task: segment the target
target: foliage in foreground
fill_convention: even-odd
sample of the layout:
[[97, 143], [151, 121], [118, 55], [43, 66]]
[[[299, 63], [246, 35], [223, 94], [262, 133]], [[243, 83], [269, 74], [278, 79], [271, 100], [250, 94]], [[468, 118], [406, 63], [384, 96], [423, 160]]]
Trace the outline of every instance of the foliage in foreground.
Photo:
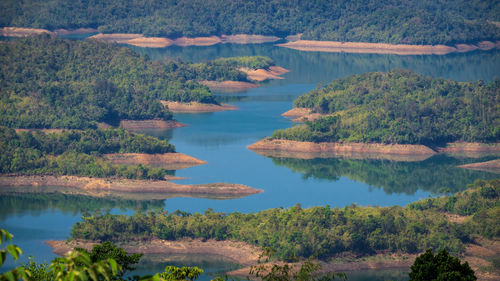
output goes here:
[[[142, 254], [128, 254], [122, 249], [109, 242], [94, 245], [90, 252], [84, 249], [78, 248], [68, 253], [63, 257], [54, 259], [50, 265], [46, 263], [40, 264], [31, 259], [28, 263], [7, 272], [0, 274], [0, 281], [14, 281], [18, 280], [29, 281], [85, 281], [89, 280], [98, 281], [125, 281], [125, 273], [135, 270], [133, 266], [139, 262]], [[345, 273], [319, 273], [321, 266], [309, 258], [296, 271], [294, 266], [274, 264], [270, 269], [269, 264], [262, 264], [260, 259], [258, 265], [252, 267], [248, 275], [270, 281], [287, 280], [308, 281], [329, 281], [339, 277], [346, 279]], [[183, 267], [167, 266], [164, 271], [151, 275], [128, 277], [128, 281], [167, 281], [196, 280], [204, 271], [197, 267]], [[9, 252], [16, 261], [22, 252], [16, 245], [8, 245], [5, 250], [0, 250], [0, 268]], [[0, 228], [0, 246], [4, 240], [10, 241], [13, 235]], [[221, 281], [228, 280], [228, 278], [215, 277], [214, 281]], [[265, 262], [269, 261], [269, 250], [265, 252], [268, 256]]]
[[[269, 209], [252, 214], [232, 213], [216, 213], [209, 209], [203, 215], [198, 213], [192, 214], [179, 211], [168, 215], [164, 212], [137, 213], [131, 216], [105, 214], [97, 213], [74, 225], [71, 232], [72, 238], [106, 241], [124, 241], [156, 238], [173, 240], [185, 237], [224, 240], [236, 240], [263, 247], [269, 247], [276, 250], [276, 255], [283, 259], [291, 257], [309, 257], [316, 255], [323, 260], [344, 252], [352, 252], [362, 255], [368, 255], [378, 251], [414, 253], [422, 252], [429, 248], [445, 248], [454, 254], [463, 252], [465, 244], [471, 240], [471, 236], [477, 234], [492, 238], [499, 237], [500, 225], [496, 222], [500, 208], [500, 180], [479, 181], [474, 184], [471, 190], [448, 197], [423, 200], [406, 207], [360, 207], [353, 205], [344, 208], [316, 207], [304, 209], [298, 206], [287, 209]], [[461, 224], [452, 223], [438, 210], [425, 207], [430, 200], [437, 203], [449, 200], [455, 200], [470, 210], [472, 218]], [[483, 191], [484, 184], [488, 186], [488, 192]]]
[[316, 112], [330, 115], [311, 122], [284, 130], [278, 130], [273, 133], [272, 138], [319, 142], [363, 142], [436, 145], [459, 141], [472, 142], [498, 142], [500, 138], [500, 80], [497, 79], [487, 84], [482, 81], [472, 82], [458, 82], [421, 75], [407, 70], [394, 70], [389, 72], [376, 72], [350, 76], [346, 78], [335, 80], [324, 88], [316, 89], [297, 98], [294, 102], [295, 107], [309, 108]]

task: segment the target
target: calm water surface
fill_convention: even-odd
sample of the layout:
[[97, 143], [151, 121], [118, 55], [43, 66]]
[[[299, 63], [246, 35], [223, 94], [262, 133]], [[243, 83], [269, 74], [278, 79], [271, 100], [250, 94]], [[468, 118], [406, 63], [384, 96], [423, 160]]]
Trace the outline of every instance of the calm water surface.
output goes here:
[[[174, 198], [137, 202], [121, 199], [99, 199], [83, 196], [63, 196], [55, 193], [48, 196], [39, 190], [37, 194], [4, 192], [0, 197], [1, 206], [10, 206], [0, 213], [0, 227], [5, 228], [15, 234], [15, 242], [28, 254], [33, 254], [37, 260], [49, 261], [54, 256], [43, 241], [68, 238], [72, 224], [80, 220], [81, 212], [102, 209], [116, 213], [132, 214], [136, 210], [158, 209], [162, 207], [172, 212], [178, 209], [190, 212], [202, 212], [208, 208], [224, 212], [253, 212], [274, 207], [289, 207], [299, 203], [304, 207], [328, 204], [333, 207], [342, 207], [349, 204], [389, 206], [406, 204], [430, 196], [463, 190], [477, 178], [493, 178], [494, 174], [460, 169], [456, 165], [492, 159], [492, 156], [476, 158], [446, 156], [442, 155], [415, 162], [402, 162], [382, 160], [332, 158], [304, 160], [259, 155], [245, 147], [269, 135], [276, 129], [290, 127], [292, 123], [280, 115], [292, 107], [292, 102], [296, 97], [328, 82], [335, 78], [372, 71], [386, 71], [396, 68], [409, 68], [418, 73], [462, 81], [482, 79], [488, 81], [500, 76], [500, 51], [476, 52], [443, 56], [413, 56], [304, 52], [276, 47], [271, 44], [255, 45], [237, 45], [227, 44], [208, 47], [172, 47], [160, 49], [133, 48], [138, 52], [156, 60], [179, 58], [198, 62], [222, 57], [256, 55], [270, 56], [277, 64], [290, 70], [283, 79], [267, 82], [263, 86], [244, 93], [226, 94], [217, 94], [218, 100], [238, 106], [240, 110], [205, 114], [177, 114], [174, 118], [190, 126], [173, 130], [150, 130], [145, 133], [168, 139], [175, 145], [178, 151], [206, 161], [206, 165], [175, 171], [175, 175], [188, 178], [177, 182], [192, 184], [219, 182], [237, 183], [263, 189], [263, 193], [238, 199], [220, 200], [193, 198]], [[406, 269], [349, 273], [349, 280], [407, 280]], [[211, 273], [223, 271], [234, 266], [229, 262], [209, 257], [201, 260], [196, 257], [182, 257], [183, 264], [203, 266], [209, 273], [202, 278], [209, 281]], [[140, 266], [141, 273], [160, 271], [166, 263], [154, 258]]]

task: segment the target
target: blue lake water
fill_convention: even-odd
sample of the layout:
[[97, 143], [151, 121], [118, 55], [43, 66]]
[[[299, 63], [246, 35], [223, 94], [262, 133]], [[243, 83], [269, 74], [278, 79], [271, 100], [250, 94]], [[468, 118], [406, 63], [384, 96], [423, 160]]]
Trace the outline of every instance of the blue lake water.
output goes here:
[[[141, 207], [119, 200], [112, 203], [91, 198], [81, 199], [55, 199], [48, 197], [34, 199], [28, 195], [1, 194], [2, 204], [13, 206], [0, 215], [0, 227], [8, 229], [15, 235], [15, 241], [26, 253], [22, 260], [32, 253], [38, 261], [48, 261], [54, 256], [43, 241], [69, 238], [71, 226], [79, 220], [83, 211], [95, 211], [100, 206], [115, 213], [133, 213], [135, 209], [155, 209], [163, 207], [170, 211], [181, 210], [191, 212], [202, 212], [208, 208], [224, 212], [254, 212], [268, 208], [289, 207], [299, 203], [304, 207], [327, 205], [334, 207], [343, 207], [350, 204], [387, 206], [402, 205], [430, 196], [463, 190], [476, 179], [498, 177], [494, 174], [467, 170], [455, 167], [461, 164], [492, 159], [492, 156], [478, 158], [445, 156], [441, 155], [417, 162], [401, 162], [385, 160], [347, 159], [340, 158], [303, 160], [262, 156], [245, 147], [269, 135], [276, 129], [289, 127], [293, 123], [280, 115], [292, 107], [293, 100], [298, 96], [334, 79], [370, 71], [385, 71], [395, 68], [408, 68], [423, 74], [463, 81], [482, 79], [488, 81], [500, 76], [500, 51], [474, 52], [441, 56], [411, 56], [305, 52], [276, 47], [271, 44], [251, 45], [220, 44], [208, 47], [171, 47], [160, 49], [132, 48], [156, 60], [178, 58], [199, 62], [221, 57], [256, 55], [270, 56], [277, 64], [290, 70], [282, 79], [263, 83], [262, 87], [242, 93], [228, 94], [216, 94], [219, 101], [238, 106], [240, 110], [202, 114], [176, 114], [174, 118], [190, 126], [173, 130], [150, 130], [145, 133], [168, 139], [176, 146], [177, 151], [207, 161], [206, 165], [175, 171], [175, 175], [188, 178], [177, 182], [192, 184], [219, 182], [237, 183], [263, 189], [263, 193], [238, 199], [222, 200], [194, 198], [170, 198], [165, 200], [145, 203]], [[396, 271], [372, 271], [352, 273], [350, 280], [406, 280], [406, 272]], [[211, 264], [194, 259], [193, 263], [203, 265], [211, 272], [217, 272], [217, 268], [225, 268], [225, 262], [215, 261]], [[159, 271], [160, 262], [142, 266], [141, 272]], [[79, 200], [93, 207], [85, 207], [80, 204], [64, 204], [65, 200]], [[6, 267], [14, 265], [10, 260]], [[209, 279], [209, 275], [204, 275], [204, 280]]]

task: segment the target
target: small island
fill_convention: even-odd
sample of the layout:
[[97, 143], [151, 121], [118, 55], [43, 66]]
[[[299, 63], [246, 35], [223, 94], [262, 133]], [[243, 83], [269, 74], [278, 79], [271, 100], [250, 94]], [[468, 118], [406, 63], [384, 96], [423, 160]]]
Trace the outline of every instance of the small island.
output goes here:
[[500, 79], [487, 83], [482, 81], [474, 82], [458, 82], [442, 79], [437, 79], [414, 73], [408, 70], [394, 70], [389, 72], [378, 72], [355, 75], [342, 79], [335, 80], [326, 87], [317, 89], [299, 97], [294, 102], [295, 108], [283, 115], [298, 117], [295, 121], [305, 122], [288, 129], [275, 131], [271, 137], [252, 144], [247, 148], [258, 151], [314, 152], [319, 153], [331, 152], [340, 154], [345, 153], [413, 155], [432, 155], [438, 153], [459, 153], [463, 152], [492, 153], [500, 153], [500, 135], [498, 129], [494, 124], [500, 124], [500, 113], [496, 105], [500, 99]]

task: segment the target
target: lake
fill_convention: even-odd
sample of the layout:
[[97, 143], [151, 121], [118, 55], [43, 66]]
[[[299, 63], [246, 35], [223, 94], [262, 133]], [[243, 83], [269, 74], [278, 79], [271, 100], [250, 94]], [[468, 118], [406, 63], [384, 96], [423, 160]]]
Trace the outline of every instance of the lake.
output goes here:
[[[161, 209], [172, 211], [202, 212], [208, 208], [223, 212], [254, 212], [268, 208], [291, 207], [298, 203], [305, 207], [324, 205], [343, 207], [350, 204], [387, 206], [404, 205], [417, 200], [463, 190], [476, 179], [498, 177], [491, 173], [466, 170], [455, 166], [467, 163], [491, 160], [492, 156], [472, 157], [439, 155], [421, 161], [405, 162], [382, 160], [333, 158], [304, 160], [260, 155], [245, 147], [271, 134], [274, 130], [292, 126], [292, 122], [280, 115], [290, 109], [295, 98], [334, 79], [371, 71], [386, 71], [396, 68], [407, 68], [419, 73], [462, 81], [479, 80], [489, 81], [500, 75], [500, 50], [480, 51], [442, 56], [429, 55], [414, 56], [305, 52], [277, 47], [272, 44], [246, 45], [221, 44], [207, 47], [171, 47], [159, 49], [131, 48], [156, 60], [179, 58], [197, 62], [201, 62], [221, 57], [259, 55], [269, 56], [279, 65], [290, 70], [282, 79], [262, 83], [262, 87], [252, 89], [247, 92], [229, 94], [217, 93], [217, 100], [238, 106], [240, 110], [202, 114], [175, 114], [175, 119], [190, 126], [171, 130], [149, 130], [144, 133], [168, 139], [178, 151], [203, 160], [208, 164], [172, 172], [177, 176], [187, 178], [177, 182], [192, 184], [223, 182], [243, 184], [264, 190], [263, 193], [237, 199], [219, 200], [200, 198], [169, 198], [165, 200], [138, 201], [113, 198], [96, 198], [76, 195], [46, 194], [41, 187], [36, 193], [3, 192], [0, 196], [1, 206], [9, 206], [0, 213], [0, 227], [8, 229], [15, 235], [15, 242], [24, 250], [23, 262], [31, 254], [39, 261], [48, 261], [55, 256], [43, 241], [68, 238], [72, 224], [80, 220], [81, 212], [100, 210], [130, 214], [138, 210]], [[406, 270], [387, 270], [351, 273], [349, 280], [407, 280]], [[210, 274], [233, 266], [226, 262], [209, 257], [201, 260], [191, 257], [182, 257], [184, 264], [203, 266]], [[161, 270], [162, 261], [141, 264], [142, 273]], [[204, 275], [203, 280], [209, 280], [210, 275]], [[11, 260], [6, 267], [14, 266]]]

